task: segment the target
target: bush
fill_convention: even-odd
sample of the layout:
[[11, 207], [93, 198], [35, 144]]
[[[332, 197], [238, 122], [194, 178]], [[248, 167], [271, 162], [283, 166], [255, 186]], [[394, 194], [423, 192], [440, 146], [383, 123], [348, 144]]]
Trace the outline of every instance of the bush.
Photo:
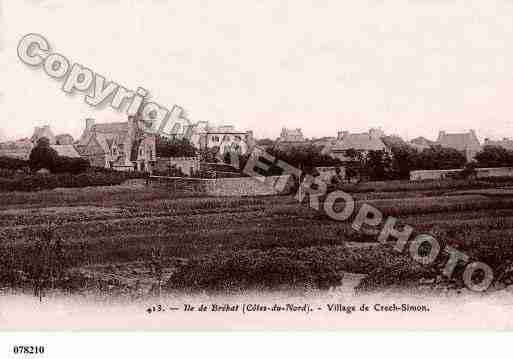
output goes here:
[[48, 189], [78, 187], [119, 185], [128, 179], [143, 178], [147, 177], [147, 173], [135, 172], [119, 172], [114, 170], [93, 168], [86, 172], [76, 174], [68, 173], [46, 174], [24, 174], [10, 178], [0, 178], [0, 191], [35, 191]]
[[323, 256], [307, 255], [305, 251], [286, 248], [275, 248], [267, 251], [257, 250], [247, 250], [236, 252], [221, 252], [192, 260], [172, 275], [166, 285], [164, 289], [172, 290], [176, 289], [192, 291], [204, 290], [213, 291], [228, 291], [252, 289], [277, 289], [290, 288], [297, 289], [320, 288], [325, 289], [342, 284], [342, 276], [334, 263]]
[[3, 169], [8, 169], [13, 170], [22, 169], [26, 167], [29, 165], [28, 161], [20, 159], [8, 157], [1, 156], [0, 159], [0, 168]]
[[162, 136], [158, 136], [156, 142], [156, 152], [157, 156], [162, 157], [194, 157], [196, 154], [196, 149], [187, 139], [183, 139], [169, 138]]
[[40, 169], [45, 168], [49, 170], [53, 169], [57, 160], [59, 156], [55, 150], [50, 147], [50, 143], [48, 139], [42, 136], [38, 141], [36, 146], [32, 150], [29, 157], [29, 165], [32, 171], [37, 171]]
[[409, 181], [401, 180], [365, 182], [357, 184], [328, 185], [328, 192], [332, 192], [336, 190], [341, 190], [350, 193], [383, 192], [419, 191], [426, 190], [451, 190], [480, 189], [493, 188], [507, 184], [513, 185], [513, 177], [489, 177], [491, 178], [471, 179], [473, 178], [461, 179], [427, 180], [419, 181]]
[[53, 173], [71, 173], [75, 174], [84, 172], [91, 166], [88, 160], [81, 158], [74, 158], [63, 156], [59, 156], [57, 152], [52, 148], [51, 148], [49, 140], [45, 138], [42, 138], [38, 140], [36, 147], [35, 146], [31, 151], [28, 163], [29, 166], [32, 171], [37, 171], [40, 169], [47, 169]]
[[73, 158], [60, 156], [56, 158], [56, 159], [52, 168], [50, 169], [52, 173], [71, 173], [75, 174], [84, 172], [91, 166], [88, 160], [81, 158]]
[[159, 170], [153, 171], [153, 175], [159, 176], [176, 177], [186, 177], [186, 176], [181, 169], [182, 168], [177, 168], [176, 166], [172, 166], [172, 167], [165, 171], [157, 171]]

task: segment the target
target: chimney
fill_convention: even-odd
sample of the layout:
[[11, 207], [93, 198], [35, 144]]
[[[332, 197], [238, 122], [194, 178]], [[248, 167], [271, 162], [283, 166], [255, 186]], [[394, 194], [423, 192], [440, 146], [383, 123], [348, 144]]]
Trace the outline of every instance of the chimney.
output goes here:
[[372, 128], [369, 130], [369, 134], [370, 138], [379, 138], [384, 137], [385, 134], [384, 134], [383, 130], [379, 127], [377, 128]]
[[86, 131], [91, 131], [92, 128], [95, 124], [95, 120], [92, 118], [87, 118], [86, 121]]
[[347, 136], [348, 135], [348, 131], [339, 131], [337, 135], [337, 139], [340, 140]]

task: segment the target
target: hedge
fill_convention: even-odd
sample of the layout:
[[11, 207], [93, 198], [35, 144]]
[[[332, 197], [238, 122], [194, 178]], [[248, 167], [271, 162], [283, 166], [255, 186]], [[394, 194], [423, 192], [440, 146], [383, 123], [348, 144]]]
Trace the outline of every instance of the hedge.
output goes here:
[[471, 189], [476, 189], [493, 188], [498, 186], [513, 185], [513, 177], [491, 177], [489, 178], [483, 178], [478, 180], [474, 179], [454, 179], [434, 180], [412, 181], [402, 180], [380, 181], [364, 182], [357, 184], [328, 185], [328, 192], [340, 190], [350, 193], [379, 192], [419, 191], [420, 190], [448, 190]]
[[59, 188], [98, 186], [105, 186], [118, 185], [129, 179], [138, 178], [145, 178], [148, 174], [139, 172], [120, 172], [111, 170], [107, 170], [95, 168], [83, 173], [77, 174], [64, 173], [54, 174], [19, 174], [9, 178], [0, 178], [0, 191], [34, 191]]
[[4, 169], [15, 170], [22, 169], [29, 166], [28, 161], [20, 159], [10, 157], [0, 156], [0, 169]]
[[165, 286], [167, 290], [206, 291], [223, 291], [227, 292], [250, 289], [276, 289], [291, 288], [296, 289], [321, 288], [325, 289], [336, 286], [341, 285], [342, 276], [334, 263], [323, 256], [310, 256], [302, 251], [288, 248], [274, 248], [266, 251], [258, 250], [248, 250], [229, 252], [221, 252], [192, 260], [172, 275]]

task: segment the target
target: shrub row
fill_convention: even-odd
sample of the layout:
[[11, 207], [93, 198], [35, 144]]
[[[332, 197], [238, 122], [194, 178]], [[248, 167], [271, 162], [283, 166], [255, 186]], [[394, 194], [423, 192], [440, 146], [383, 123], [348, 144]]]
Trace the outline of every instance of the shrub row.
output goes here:
[[99, 170], [95, 169], [90, 171], [78, 174], [63, 173], [55, 174], [20, 174], [10, 178], [0, 178], [0, 191], [34, 191], [48, 189], [72, 187], [105, 186], [118, 185], [129, 179], [136, 178], [144, 178], [147, 174], [136, 172], [120, 172], [109, 170]]
[[295, 289], [306, 288], [328, 288], [342, 284], [342, 275], [336, 270], [337, 266], [327, 258], [320, 256], [306, 256], [301, 251], [285, 248], [275, 248], [267, 251], [250, 250], [235, 252], [220, 252], [192, 260], [171, 276], [165, 287], [169, 290], [178, 290], [196, 291], [201, 290], [226, 292], [251, 289], [278, 289], [286, 287]]
[[0, 168], [3, 169], [9, 169], [14, 170], [21, 169], [25, 167], [28, 167], [28, 161], [27, 161], [20, 159], [3, 156], [0, 156]]
[[383, 181], [365, 182], [357, 184], [329, 185], [328, 188], [329, 192], [337, 190], [342, 190], [349, 193], [378, 192], [391, 192], [408, 191], [431, 190], [448, 190], [471, 189], [477, 189], [492, 188], [509, 184], [513, 185], [513, 177], [494, 177], [485, 179], [457, 179], [435, 180], [413, 181], [396, 180], [390, 181]]

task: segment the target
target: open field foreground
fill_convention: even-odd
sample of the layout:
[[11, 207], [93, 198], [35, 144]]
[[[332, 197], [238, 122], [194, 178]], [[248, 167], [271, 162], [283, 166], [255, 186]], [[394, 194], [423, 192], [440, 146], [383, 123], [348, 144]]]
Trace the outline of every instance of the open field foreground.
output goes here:
[[[449, 257], [443, 253], [433, 264], [427, 266], [415, 262], [405, 249], [403, 254], [393, 250], [395, 240], [385, 244], [376, 242], [380, 227], [368, 227], [358, 232], [350, 227], [356, 211], [348, 222], [337, 222], [322, 213], [297, 202], [293, 196], [226, 198], [203, 197], [175, 198], [171, 193], [139, 186], [113, 186], [75, 189], [61, 189], [24, 193], [20, 192], [0, 193], [0, 231], [2, 258], [1, 282], [4, 292], [44, 297], [56, 293], [70, 293], [98, 298], [116, 296], [134, 299], [177, 293], [226, 293], [289, 291], [300, 293], [335, 290], [349, 285], [349, 291], [362, 295], [393, 290], [440, 295], [466, 293], [462, 279], [463, 266], [457, 266], [450, 280], [440, 274]], [[494, 282], [484, 295], [503, 290], [512, 283], [511, 261], [513, 257], [513, 197], [489, 195], [478, 192], [403, 191], [397, 192], [354, 193], [357, 210], [364, 202], [382, 210], [384, 216], [397, 216], [399, 223], [412, 225], [417, 233], [431, 233], [443, 246], [449, 245], [465, 253], [472, 260], [485, 261], [495, 272]]]

